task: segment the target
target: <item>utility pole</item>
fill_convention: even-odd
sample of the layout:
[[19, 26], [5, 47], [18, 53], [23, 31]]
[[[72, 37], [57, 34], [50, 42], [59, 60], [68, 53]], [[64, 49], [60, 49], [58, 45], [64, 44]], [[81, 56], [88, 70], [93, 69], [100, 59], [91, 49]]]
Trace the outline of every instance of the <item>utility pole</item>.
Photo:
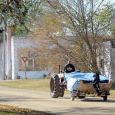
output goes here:
[[35, 58], [32, 58], [32, 64], [33, 68], [32, 66], [34, 72], [35, 68]]

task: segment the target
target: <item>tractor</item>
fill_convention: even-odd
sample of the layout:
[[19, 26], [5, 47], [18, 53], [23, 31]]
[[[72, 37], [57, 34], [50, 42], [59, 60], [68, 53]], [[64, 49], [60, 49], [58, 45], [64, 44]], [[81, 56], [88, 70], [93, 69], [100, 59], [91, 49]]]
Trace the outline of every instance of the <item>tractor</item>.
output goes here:
[[[52, 75], [51, 79], [50, 80], [50, 89], [51, 97], [54, 98], [62, 97], [64, 96], [64, 92], [67, 88], [68, 82], [66, 79], [66, 77], [65, 73], [58, 73], [60, 74], [56, 74]], [[79, 85], [78, 86], [76, 89], [76, 95], [72, 97], [72, 101], [73, 100], [77, 97], [81, 99], [82, 98], [84, 98], [89, 95], [97, 96], [97, 94], [94, 87], [93, 86], [93, 80], [80, 80], [75, 82], [78, 82]], [[101, 93], [99, 96], [103, 98], [103, 101], [107, 101], [108, 95], [110, 95], [110, 91], [112, 84], [112, 80], [109, 80], [108, 78], [104, 80], [102, 80], [99, 82]], [[70, 74], [69, 74], [70, 76], [72, 75]]]

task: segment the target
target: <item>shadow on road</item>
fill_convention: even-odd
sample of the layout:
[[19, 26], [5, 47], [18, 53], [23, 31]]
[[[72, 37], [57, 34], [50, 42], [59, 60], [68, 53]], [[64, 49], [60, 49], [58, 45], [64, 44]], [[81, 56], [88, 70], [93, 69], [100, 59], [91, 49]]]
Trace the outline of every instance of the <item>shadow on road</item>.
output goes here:
[[107, 101], [103, 101], [103, 98], [84, 98], [86, 99], [82, 99], [81, 101], [86, 102], [102, 102], [111, 103], [115, 103], [115, 99], [108, 99]]
[[[75, 98], [75, 100], [79, 100], [83, 102], [99, 102], [103, 103], [101, 102], [111, 103], [115, 103], [115, 99], [110, 98], [109, 97], [107, 101], [103, 101], [103, 98], [99, 97], [100, 98], [96, 97], [88, 97], [81, 99]], [[61, 97], [57, 99], [67, 99], [67, 100], [72, 98], [70, 97]]]

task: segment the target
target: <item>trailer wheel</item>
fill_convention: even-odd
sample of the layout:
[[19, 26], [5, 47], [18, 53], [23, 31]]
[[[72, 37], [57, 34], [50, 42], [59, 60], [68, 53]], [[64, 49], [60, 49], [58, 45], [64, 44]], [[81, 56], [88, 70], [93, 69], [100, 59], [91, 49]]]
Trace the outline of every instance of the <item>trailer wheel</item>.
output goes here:
[[105, 96], [103, 96], [103, 101], [107, 101], [107, 95]]
[[82, 91], [78, 90], [77, 92], [77, 96], [80, 100], [81, 99], [85, 98], [85, 95]]
[[85, 96], [78, 96], [79, 99], [81, 99], [85, 98]]
[[56, 75], [50, 79], [50, 87], [51, 97], [54, 98], [58, 98], [60, 95], [60, 90], [59, 79], [58, 75]]

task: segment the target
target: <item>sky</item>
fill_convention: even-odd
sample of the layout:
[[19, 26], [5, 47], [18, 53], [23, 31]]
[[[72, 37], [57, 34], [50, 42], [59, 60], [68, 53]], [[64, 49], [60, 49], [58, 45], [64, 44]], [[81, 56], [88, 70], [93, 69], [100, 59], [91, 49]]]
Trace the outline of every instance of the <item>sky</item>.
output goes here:
[[113, 3], [115, 4], [115, 0], [104, 0], [104, 2], [108, 2]]

